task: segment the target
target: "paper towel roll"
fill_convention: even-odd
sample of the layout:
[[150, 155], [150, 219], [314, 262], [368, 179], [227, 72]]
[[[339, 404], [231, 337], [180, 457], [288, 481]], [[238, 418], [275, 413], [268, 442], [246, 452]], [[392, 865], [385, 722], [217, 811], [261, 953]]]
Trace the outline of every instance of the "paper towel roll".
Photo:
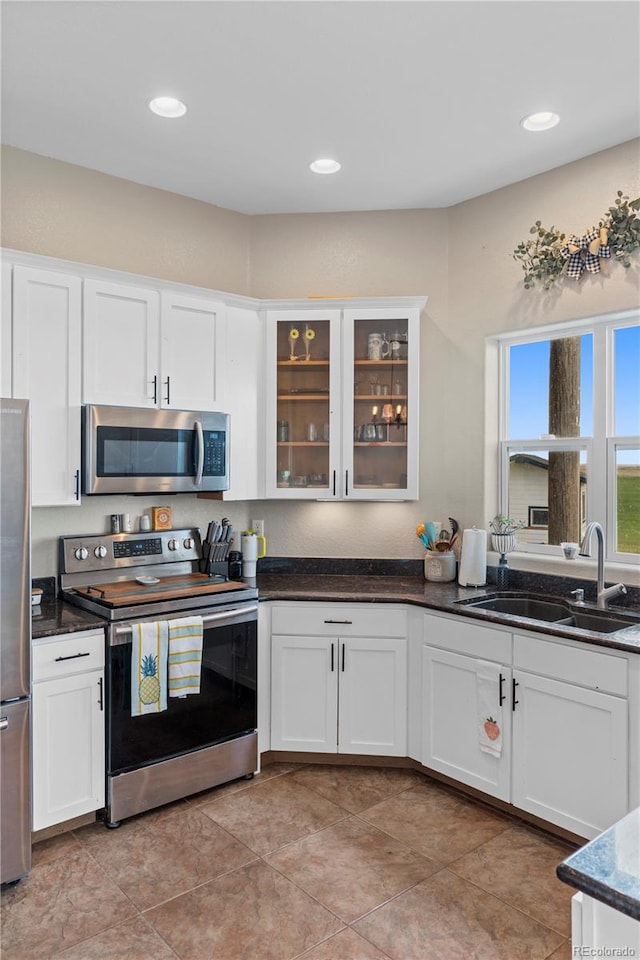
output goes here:
[[459, 584], [463, 586], [481, 586], [486, 584], [487, 554], [487, 530], [479, 530], [475, 528], [463, 530], [463, 535], [458, 580]]

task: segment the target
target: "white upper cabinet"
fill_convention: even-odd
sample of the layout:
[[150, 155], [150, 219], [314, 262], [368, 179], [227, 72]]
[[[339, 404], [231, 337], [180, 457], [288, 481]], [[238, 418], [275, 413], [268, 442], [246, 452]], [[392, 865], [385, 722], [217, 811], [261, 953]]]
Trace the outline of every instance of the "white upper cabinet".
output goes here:
[[400, 500], [418, 498], [419, 315], [423, 300], [401, 298], [380, 300], [342, 310], [333, 305], [322, 308], [301, 306], [267, 311], [265, 492], [266, 498]]
[[157, 407], [160, 394], [159, 348], [160, 344], [159, 297], [157, 291], [101, 280], [84, 279], [83, 288], [83, 403], [144, 407]]
[[79, 479], [80, 475], [81, 327], [81, 281], [78, 277], [16, 265], [13, 271], [13, 397], [31, 400], [32, 446], [32, 502], [33, 506], [72, 505], [80, 503]]
[[159, 406], [207, 411], [223, 409], [222, 382], [220, 358], [226, 355], [224, 339], [225, 325], [225, 304], [209, 299], [164, 292], [161, 296], [160, 379]]
[[103, 280], [86, 279], [84, 285], [83, 402], [88, 403], [139, 407], [208, 410], [222, 410], [220, 367], [224, 326], [224, 305], [215, 300], [165, 292]]

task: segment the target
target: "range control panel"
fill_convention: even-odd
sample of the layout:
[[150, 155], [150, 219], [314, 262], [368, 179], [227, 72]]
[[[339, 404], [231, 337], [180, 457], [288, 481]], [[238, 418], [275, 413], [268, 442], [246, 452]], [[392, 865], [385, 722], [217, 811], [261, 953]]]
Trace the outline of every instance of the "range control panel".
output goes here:
[[62, 537], [59, 542], [60, 552], [60, 574], [71, 574], [171, 562], [195, 561], [201, 558], [201, 543], [199, 529], [181, 529], [157, 532], [126, 534], [112, 534]]

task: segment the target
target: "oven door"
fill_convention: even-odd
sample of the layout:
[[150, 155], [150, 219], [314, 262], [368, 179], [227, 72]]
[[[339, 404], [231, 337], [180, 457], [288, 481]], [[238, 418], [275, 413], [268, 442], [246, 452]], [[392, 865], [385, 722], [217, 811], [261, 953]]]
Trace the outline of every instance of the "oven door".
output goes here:
[[111, 627], [107, 664], [106, 701], [107, 713], [107, 774], [113, 775], [133, 770], [239, 737], [257, 728], [257, 604], [246, 607], [212, 611], [203, 614], [204, 627], [200, 693], [180, 698], [167, 697], [167, 711], [139, 716], [131, 716], [131, 691], [132, 647], [130, 626], [120, 625]]

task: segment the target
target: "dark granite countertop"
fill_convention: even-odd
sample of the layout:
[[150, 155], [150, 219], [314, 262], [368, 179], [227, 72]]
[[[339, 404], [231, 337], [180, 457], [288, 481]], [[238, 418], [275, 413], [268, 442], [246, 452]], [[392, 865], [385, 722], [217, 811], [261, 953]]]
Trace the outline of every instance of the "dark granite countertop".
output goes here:
[[[454, 613], [486, 625], [496, 624], [555, 637], [560, 637], [634, 653], [640, 653], [640, 612], [627, 609], [620, 612], [627, 616], [635, 616], [639, 621], [622, 631], [608, 634], [569, 626], [530, 620], [489, 610], [477, 610], [460, 603], [474, 597], [491, 596], [497, 592], [494, 584], [483, 587], [460, 587], [457, 582], [441, 583], [427, 581], [417, 576], [333, 575], [310, 573], [267, 573], [259, 575], [256, 581], [261, 600], [374, 602], [379, 603], [407, 603], [446, 613]], [[566, 595], [559, 595], [558, 600], [569, 603]], [[595, 605], [586, 605], [582, 610], [592, 610]], [[515, 590], [508, 592], [517, 597], [521, 591]], [[555, 595], [539, 589], [549, 598]], [[614, 616], [616, 612], [612, 606], [609, 612]]]
[[[620, 632], [609, 634], [500, 614], [493, 611], [472, 609], [463, 603], [474, 597], [490, 596], [496, 593], [495, 584], [489, 583], [484, 587], [460, 587], [457, 582], [441, 583], [424, 580], [419, 566], [409, 561], [382, 564], [378, 561], [323, 561], [282, 559], [267, 565], [260, 561], [256, 583], [261, 601], [275, 600], [333, 602], [405, 603], [441, 612], [453, 613], [486, 625], [496, 624], [555, 637], [560, 637], [634, 653], [640, 653], [640, 610], [635, 602], [623, 609], [611, 607], [610, 612], [614, 617], [617, 612], [637, 618], [638, 623]], [[40, 612], [33, 615], [32, 636], [36, 639], [105, 626], [105, 621], [95, 615], [57, 599], [53, 577], [33, 582], [45, 589]], [[525, 591], [533, 592], [568, 603], [571, 581], [552, 577], [514, 578], [514, 589], [509, 591], [514, 597]], [[385, 566], [393, 571], [393, 575], [383, 575]], [[580, 609], [587, 611], [594, 609], [594, 603]], [[326, 569], [335, 569], [337, 573], [328, 573]]]
[[48, 598], [45, 595], [40, 606], [32, 615], [32, 636], [34, 640], [99, 628], [104, 629], [105, 621], [93, 614], [52, 597]]
[[640, 807], [630, 813], [599, 836], [571, 855], [558, 866], [557, 873], [560, 879], [579, 890], [636, 920], [640, 920]]

